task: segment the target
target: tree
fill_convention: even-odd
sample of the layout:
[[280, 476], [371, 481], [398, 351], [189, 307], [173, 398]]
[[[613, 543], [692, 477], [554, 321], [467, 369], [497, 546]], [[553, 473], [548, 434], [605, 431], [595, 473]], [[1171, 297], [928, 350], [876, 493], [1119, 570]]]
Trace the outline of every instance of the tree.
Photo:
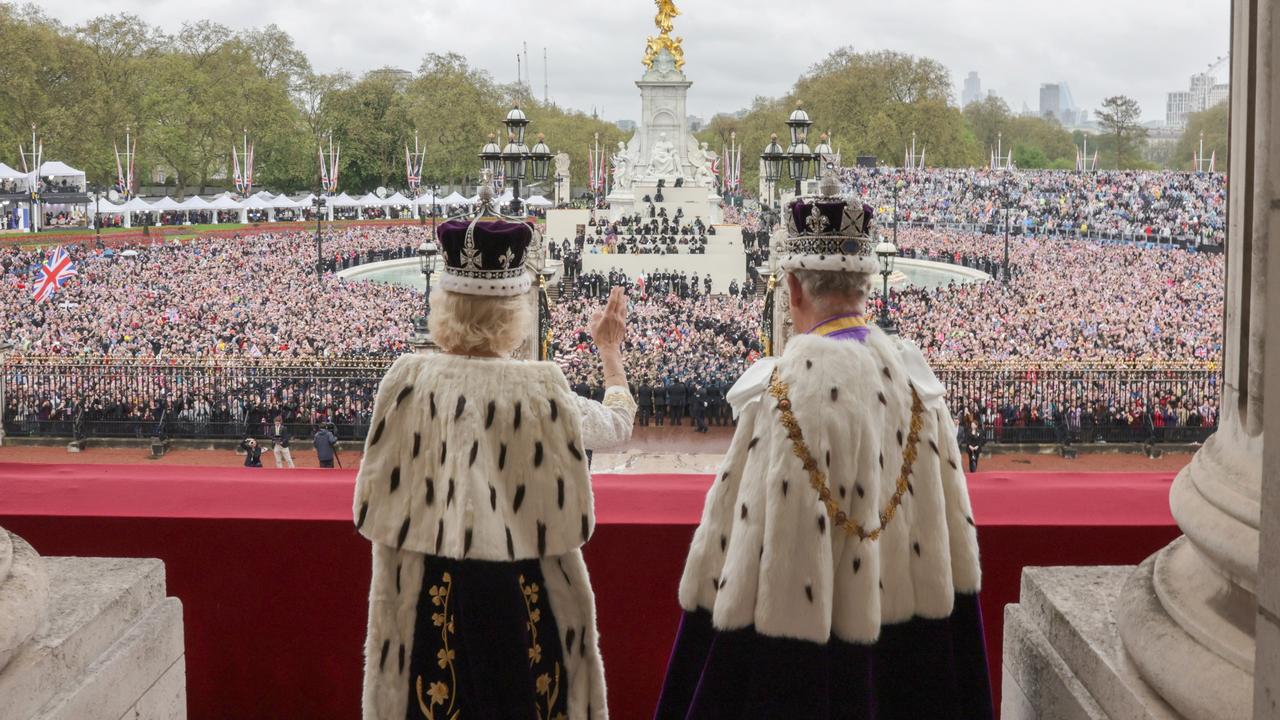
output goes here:
[[423, 169], [424, 184], [435, 182], [465, 182], [478, 177], [480, 164], [477, 154], [488, 133], [497, 133], [508, 108], [504, 107], [503, 96], [487, 72], [471, 67], [465, 58], [455, 53], [443, 54], [431, 53], [422, 60], [417, 77], [409, 83], [405, 96], [412, 127], [419, 130], [428, 147]]
[[390, 73], [373, 71], [349, 88], [335, 92], [326, 103], [327, 119], [331, 122], [336, 142], [341, 141], [341, 176], [348, 186], [364, 189], [404, 185], [403, 143], [412, 132], [412, 122], [404, 91], [406, 83]]
[[1146, 131], [1140, 124], [1141, 111], [1137, 101], [1126, 96], [1110, 96], [1103, 101], [1102, 106], [1096, 113], [1099, 124], [1113, 141], [1113, 150], [1116, 158], [1115, 167], [1118, 169], [1131, 166], [1136, 162], [1135, 152], [1136, 142], [1146, 136]]
[[1007, 105], [1001, 98], [991, 95], [987, 97], [964, 106], [963, 115], [981, 148], [995, 148], [1002, 136], [1013, 137], [1009, 132], [1011, 122], [1013, 118], [1012, 113]]
[[1209, 157], [1216, 152], [1216, 162], [1220, 171], [1225, 171], [1229, 157], [1228, 128], [1229, 102], [1224, 101], [1206, 110], [1191, 114], [1188, 118], [1187, 126], [1173, 149], [1172, 167], [1196, 169], [1192, 159], [1200, 150], [1200, 137], [1203, 132], [1204, 144], [1204, 154]]

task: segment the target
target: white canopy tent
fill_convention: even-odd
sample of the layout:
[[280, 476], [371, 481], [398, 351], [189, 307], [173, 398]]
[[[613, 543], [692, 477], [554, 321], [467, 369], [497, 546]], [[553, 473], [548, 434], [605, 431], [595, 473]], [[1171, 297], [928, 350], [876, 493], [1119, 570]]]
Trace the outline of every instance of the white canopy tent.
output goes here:
[[261, 193], [252, 196], [240, 202], [241, 214], [241, 223], [247, 223], [248, 219], [247, 214], [249, 210], [256, 210], [265, 211], [267, 216], [267, 221], [270, 222], [274, 220], [274, 206], [270, 200], [273, 200], [272, 196], [268, 193], [266, 198], [261, 197]]
[[358, 202], [361, 207], [383, 207], [387, 205], [386, 201], [375, 194], [371, 192], [360, 198], [359, 198]]
[[8, 180], [21, 181], [25, 181], [29, 179], [28, 175], [20, 172], [0, 161], [0, 181]]
[[210, 210], [241, 210], [241, 204], [227, 193], [217, 197], [207, 204]]
[[129, 212], [150, 212], [154, 210], [152, 206], [139, 197], [134, 197], [121, 206], [124, 211]]
[[554, 203], [541, 195], [533, 195], [526, 200], [525, 204], [531, 207], [547, 208], [552, 207]]
[[65, 181], [69, 187], [83, 193], [86, 188], [86, 180], [84, 172], [59, 161], [49, 161], [41, 164], [37, 174], [51, 187], [60, 187]]
[[115, 204], [104, 198], [98, 200], [94, 207], [95, 211], [100, 214], [125, 214], [124, 204]]
[[182, 211], [184, 208], [170, 196], [164, 196], [150, 205], [149, 210], [159, 212]]
[[440, 204], [445, 206], [454, 205], [467, 205], [474, 204], [474, 200], [465, 197], [455, 191], [440, 199]]
[[[397, 191], [390, 196], [385, 198], [384, 202], [388, 208], [397, 208], [401, 218], [406, 217], [403, 213], [405, 208], [409, 209], [409, 217], [418, 218], [417, 206], [416, 202], [408, 197]], [[391, 217], [390, 212], [388, 212], [387, 217]]]
[[329, 198], [328, 203], [330, 207], [359, 207], [361, 202], [351, 197], [344, 192], [337, 196]]
[[211, 203], [205, 200], [197, 195], [193, 195], [179, 204], [180, 209], [187, 211], [197, 211], [208, 210], [212, 208]]
[[138, 197], [134, 197], [119, 207], [124, 214], [124, 226], [127, 228], [132, 227], [133, 214], [141, 212], [145, 213], [155, 211], [155, 208]]

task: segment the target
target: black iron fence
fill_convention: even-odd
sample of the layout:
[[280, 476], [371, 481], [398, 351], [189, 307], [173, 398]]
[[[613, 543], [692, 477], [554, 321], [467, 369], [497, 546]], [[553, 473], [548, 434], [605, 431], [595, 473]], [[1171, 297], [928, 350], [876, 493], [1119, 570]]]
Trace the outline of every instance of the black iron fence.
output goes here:
[[988, 363], [935, 363], [934, 371], [945, 386], [948, 406], [957, 417], [980, 417], [982, 434], [988, 442], [1037, 444], [1075, 442], [1141, 443], [1150, 442], [1202, 442], [1216, 427], [1222, 373], [1215, 362], [1151, 363]]
[[[393, 359], [388, 357], [317, 359], [149, 359], [10, 356], [3, 361], [0, 402], [6, 435], [93, 438], [192, 438], [237, 440], [249, 436], [267, 438], [274, 416], [281, 415], [295, 437], [309, 437], [319, 423], [331, 422], [341, 440], [361, 440], [367, 432], [377, 385]], [[946, 402], [958, 418], [968, 413], [981, 414], [986, 440], [999, 443], [1201, 441], [1214, 427], [1221, 372], [1215, 363], [1111, 364], [1041, 363], [936, 363], [935, 370], [947, 390]]]
[[192, 359], [73, 358], [18, 356], [4, 360], [0, 399], [4, 431], [8, 435], [120, 438], [180, 438], [235, 439], [267, 436], [274, 417], [280, 414], [294, 436], [309, 437], [319, 423], [332, 423], [340, 440], [362, 440], [367, 431], [377, 384], [393, 359], [386, 357], [295, 360], [255, 359], [218, 360]]

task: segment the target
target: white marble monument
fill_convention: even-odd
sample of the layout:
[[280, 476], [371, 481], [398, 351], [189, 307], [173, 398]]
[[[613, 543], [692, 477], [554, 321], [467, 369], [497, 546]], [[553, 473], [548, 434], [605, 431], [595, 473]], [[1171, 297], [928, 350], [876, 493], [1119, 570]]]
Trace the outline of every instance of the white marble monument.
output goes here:
[[1233, 0], [1229, 220], [1222, 411], [1218, 430], [1178, 475], [1169, 496], [1172, 513], [1184, 535], [1134, 568], [1038, 568], [1024, 572], [1020, 603], [1006, 607], [1002, 714], [1003, 720], [1057, 719], [1272, 720], [1280, 717], [1280, 439], [1280, 398], [1264, 405], [1264, 388], [1280, 388], [1280, 351], [1266, 342], [1280, 338], [1280, 283], [1267, 281], [1270, 261], [1280, 262], [1280, 90], [1280, 1]]
[[[649, 38], [644, 63], [647, 69], [636, 84], [641, 94], [641, 117], [639, 126], [629, 141], [620, 144], [612, 156], [612, 187], [607, 197], [613, 218], [647, 209], [646, 195], [659, 206], [669, 206], [669, 213], [681, 206], [688, 218], [701, 217], [706, 222], [719, 222], [721, 217], [713, 165], [717, 155], [688, 132], [686, 95], [692, 84], [683, 71], [684, 61], [680, 38], [671, 36], [672, 20], [679, 13], [670, 0], [657, 0], [658, 13], [654, 20], [661, 34]], [[656, 202], [660, 182], [664, 203]]]

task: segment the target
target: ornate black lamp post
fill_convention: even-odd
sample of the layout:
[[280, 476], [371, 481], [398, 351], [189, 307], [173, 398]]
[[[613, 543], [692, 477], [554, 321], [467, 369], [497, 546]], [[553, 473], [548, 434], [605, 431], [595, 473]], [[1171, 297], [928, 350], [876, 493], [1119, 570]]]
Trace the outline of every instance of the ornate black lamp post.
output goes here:
[[795, 194], [798, 198], [803, 194], [802, 187], [803, 181], [812, 177], [813, 168], [816, 159], [806, 142], [808, 129], [813, 124], [808, 114], [798, 103], [796, 108], [791, 114], [786, 123], [789, 127], [791, 143], [786, 152], [791, 177], [795, 183]]
[[1009, 184], [1007, 178], [1002, 183], [1002, 192], [1004, 203], [1005, 226], [1004, 237], [1003, 281], [1006, 285], [1009, 283], [1010, 265], [1009, 253], [1010, 247], [1010, 199]]
[[781, 176], [783, 162], [786, 158], [783, 149], [777, 141], [777, 134], [773, 133], [769, 144], [761, 154], [761, 158], [764, 166], [765, 178], [769, 188], [771, 203], [773, 198], [772, 196], [775, 185]]
[[94, 199], [94, 206], [95, 210], [94, 215], [95, 242], [97, 247], [102, 247], [101, 234], [101, 226], [100, 201], [103, 190], [101, 184], [95, 183], [92, 187]]
[[321, 222], [323, 210], [326, 205], [326, 199], [322, 196], [316, 196], [312, 198], [313, 211], [316, 221], [316, 228], [315, 237], [317, 254], [316, 267], [317, 282], [322, 281], [323, 265], [323, 258], [322, 243], [323, 239]]
[[492, 133], [479, 154], [483, 167], [493, 177], [501, 176], [512, 189], [513, 199], [511, 204], [512, 214], [522, 214], [521, 184], [528, 173], [535, 183], [547, 179], [549, 165], [553, 155], [541, 135], [532, 150], [525, 143], [525, 132], [529, 122], [524, 112], [516, 105], [506, 116], [504, 123], [507, 129], [508, 141], [504, 147], [499, 148]]
[[425, 284], [423, 314], [415, 320], [415, 344], [421, 347], [429, 345], [429, 338], [428, 319], [430, 311], [431, 278], [436, 268], [439, 252], [439, 247], [433, 238], [420, 244], [417, 250], [420, 271], [423, 275]]
[[882, 309], [878, 323], [884, 332], [891, 335], [898, 332], [890, 314], [889, 278], [893, 271], [897, 253], [897, 249], [894, 243], [882, 240], [875, 248], [875, 253], [880, 263], [883, 283]]

